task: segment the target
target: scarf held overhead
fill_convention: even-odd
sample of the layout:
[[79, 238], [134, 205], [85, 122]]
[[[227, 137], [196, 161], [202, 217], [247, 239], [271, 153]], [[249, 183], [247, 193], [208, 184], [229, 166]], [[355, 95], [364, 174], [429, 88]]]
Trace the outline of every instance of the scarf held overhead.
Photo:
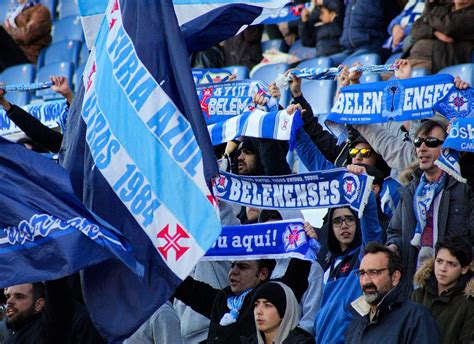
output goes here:
[[214, 195], [220, 199], [238, 204], [269, 209], [298, 209], [327, 208], [349, 206], [361, 216], [368, 199], [372, 185], [373, 177], [362, 175], [358, 176], [350, 173], [344, 168], [293, 175], [273, 177], [265, 176], [241, 176], [219, 171], [220, 175], [214, 181]]

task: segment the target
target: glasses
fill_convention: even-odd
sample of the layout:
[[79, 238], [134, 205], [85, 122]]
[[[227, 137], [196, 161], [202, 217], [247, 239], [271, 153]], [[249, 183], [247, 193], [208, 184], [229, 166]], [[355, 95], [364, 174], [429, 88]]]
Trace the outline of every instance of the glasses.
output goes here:
[[356, 275], [360, 277], [365, 277], [363, 276], [367, 275], [370, 277], [375, 277], [380, 275], [383, 271], [388, 270], [388, 268], [381, 268], [383, 269], [379, 269], [357, 270], [355, 271]]
[[349, 215], [347, 216], [341, 217], [337, 217], [332, 220], [332, 222], [333, 226], [337, 226], [338, 227], [342, 226], [343, 221], [344, 222], [349, 226], [354, 225], [356, 221], [354, 217]]
[[363, 148], [359, 149], [357, 148], [353, 148], [349, 150], [349, 156], [352, 158], [356, 157], [359, 153], [361, 154], [363, 158], [367, 158], [371, 156], [372, 150], [368, 148]]
[[413, 143], [416, 148], [420, 148], [423, 143], [429, 148], [435, 148], [443, 144], [444, 141], [434, 137], [427, 137], [425, 138], [421, 137], [417, 137], [413, 142]]

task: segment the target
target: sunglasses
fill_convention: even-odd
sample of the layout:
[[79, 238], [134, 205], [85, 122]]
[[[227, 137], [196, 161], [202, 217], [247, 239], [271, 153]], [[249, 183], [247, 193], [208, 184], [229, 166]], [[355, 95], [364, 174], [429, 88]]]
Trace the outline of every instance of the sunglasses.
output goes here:
[[429, 148], [435, 148], [443, 144], [444, 141], [434, 137], [428, 137], [424, 138], [422, 137], [418, 137], [414, 139], [413, 143], [416, 148], [420, 148], [423, 143]]
[[356, 157], [359, 153], [361, 154], [363, 158], [367, 158], [371, 156], [372, 150], [368, 148], [363, 148], [359, 149], [357, 148], [353, 148], [349, 150], [349, 156], [352, 158]]

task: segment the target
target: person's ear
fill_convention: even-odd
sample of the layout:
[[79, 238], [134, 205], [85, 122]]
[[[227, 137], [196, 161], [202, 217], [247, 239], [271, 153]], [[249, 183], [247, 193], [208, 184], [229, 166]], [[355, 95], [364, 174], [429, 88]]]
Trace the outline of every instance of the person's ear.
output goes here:
[[468, 264], [467, 266], [463, 267], [462, 266], [461, 274], [464, 275], [469, 271], [470, 267]]
[[45, 305], [45, 300], [44, 298], [40, 298], [35, 301], [35, 308], [34, 306], [35, 312], [37, 312], [38, 313], [42, 311]]
[[378, 195], [380, 191], [380, 185], [374, 184], [372, 186], [373, 193], [374, 191], [375, 196], [379, 196]]
[[395, 288], [399, 283], [401, 278], [401, 272], [399, 270], [395, 270], [392, 274], [391, 278], [392, 280], [392, 284]]
[[263, 281], [264, 281], [269, 278], [269, 272], [268, 268], [263, 268], [259, 271], [258, 278]]

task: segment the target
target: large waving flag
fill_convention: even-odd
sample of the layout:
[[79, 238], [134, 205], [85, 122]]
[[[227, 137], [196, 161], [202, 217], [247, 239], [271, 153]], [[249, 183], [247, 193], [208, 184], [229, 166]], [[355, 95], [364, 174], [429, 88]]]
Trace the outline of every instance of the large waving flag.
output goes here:
[[120, 341], [127, 337], [165, 301], [218, 237], [221, 229], [213, 198], [206, 183], [217, 171], [217, 165], [197, 97], [184, 41], [170, 0], [154, 1], [117, 1], [110, 2], [84, 73], [83, 85], [71, 107], [64, 146], [66, 150], [63, 163], [71, 172], [75, 190], [82, 198], [88, 207], [120, 229], [131, 242], [137, 260], [145, 265], [144, 279], [137, 278], [114, 259], [86, 270], [83, 275], [84, 296], [94, 322], [99, 330], [111, 342]]
[[66, 170], [51, 160], [27, 149], [23, 145], [12, 143], [0, 137], [0, 222], [0, 288], [23, 283], [56, 279], [76, 272], [88, 266], [110, 259], [114, 255], [118, 258], [134, 272], [141, 276], [144, 268], [131, 256], [128, 242], [112, 227], [88, 211], [74, 193]]
[[[180, 26], [184, 34], [189, 52], [203, 50], [239, 33], [249, 25], [256, 25], [262, 23], [271, 16], [276, 15], [283, 6], [291, 0], [264, 0], [248, 1], [226, 0], [173, 0], [174, 9]], [[77, 0], [83, 24], [87, 45], [91, 49], [106, 8], [109, 0]]]

